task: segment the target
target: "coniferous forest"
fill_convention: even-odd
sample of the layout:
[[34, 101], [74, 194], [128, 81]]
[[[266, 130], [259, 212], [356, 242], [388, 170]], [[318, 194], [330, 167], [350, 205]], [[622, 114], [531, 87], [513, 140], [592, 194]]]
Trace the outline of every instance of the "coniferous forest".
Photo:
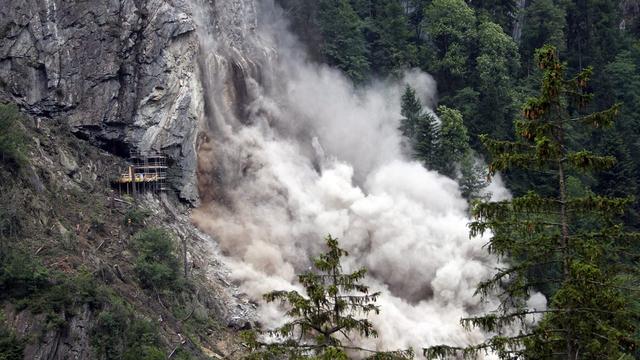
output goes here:
[[[317, 60], [338, 68], [357, 84], [366, 84], [374, 79], [398, 77], [409, 68], [418, 68], [433, 75], [439, 87], [435, 115], [423, 108], [409, 85], [403, 95], [401, 129], [410, 155], [427, 167], [457, 180], [463, 196], [472, 202], [471, 235], [493, 232], [488, 251], [511, 261], [491, 279], [479, 285], [477, 293], [483, 296], [497, 295], [502, 300], [496, 312], [462, 320], [463, 326], [481, 328], [496, 335], [486, 342], [462, 349], [445, 345], [426, 348], [423, 354], [431, 358], [473, 357], [490, 348], [503, 359], [629, 359], [637, 356], [638, 326], [637, 299], [640, 211], [638, 182], [640, 175], [638, 110], [640, 106], [640, 3], [633, 1], [588, 0], [584, 1], [529, 0], [525, 1], [403, 0], [330, 0], [310, 1], [280, 0], [292, 18], [292, 27], [307, 44]], [[497, 171], [502, 175], [514, 197], [511, 201], [492, 202], [480, 191]], [[549, 300], [548, 311], [529, 309], [525, 301], [532, 289], [541, 290]], [[513, 335], [503, 329], [526, 322], [526, 316], [541, 315], [539, 327]], [[477, 159], [483, 159], [490, 165], [479, 164]]]
[[371, 359], [630, 360], [640, 358], [640, 0], [136, 0], [130, 1], [0, 0], [0, 360], [62, 359], [133, 360], [185, 359], [326, 360]]
[[[522, 106], [538, 91], [543, 73], [536, 64], [535, 51], [545, 45], [555, 46], [568, 74], [573, 75], [588, 67], [594, 72], [587, 89], [594, 94], [588, 109], [603, 109], [619, 102], [620, 110], [614, 126], [600, 133], [576, 126], [567, 142], [573, 148], [585, 148], [615, 156], [618, 162], [612, 168], [592, 176], [569, 173], [571, 187], [613, 196], [636, 195], [640, 165], [637, 121], [640, 98], [640, 16], [637, 3], [633, 1], [556, 1], [546, 0], [524, 1], [404, 0], [381, 1], [371, 0], [324, 0], [318, 1], [280, 0], [292, 19], [292, 26], [318, 59], [338, 68], [358, 84], [377, 78], [398, 75], [403, 70], [416, 67], [433, 75], [438, 85], [438, 115], [444, 118], [462, 117], [470, 149], [486, 157], [488, 153], [481, 143], [480, 134], [506, 140], [515, 138], [514, 120], [520, 116]], [[518, 196], [533, 188], [543, 193], [553, 192], [554, 187], [543, 176], [525, 175], [517, 170], [504, 172], [510, 190]], [[430, 134], [418, 135], [416, 157], [447, 173], [441, 164], [433, 164]], [[428, 120], [418, 119], [420, 110], [409, 104], [411, 95], [409, 91], [403, 99], [405, 115], [417, 128], [429, 128]], [[624, 221], [626, 225], [636, 229], [640, 226], [637, 203]], [[412, 129], [406, 126], [403, 132], [406, 136]]]

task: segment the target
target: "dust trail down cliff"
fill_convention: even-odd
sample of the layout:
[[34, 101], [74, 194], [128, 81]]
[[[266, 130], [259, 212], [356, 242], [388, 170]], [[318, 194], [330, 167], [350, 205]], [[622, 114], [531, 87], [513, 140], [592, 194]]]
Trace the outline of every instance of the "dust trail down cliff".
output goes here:
[[[358, 90], [337, 71], [308, 61], [303, 50], [286, 28], [286, 22], [280, 10], [270, 1], [255, 3], [251, 0], [221, 1], [214, 3], [193, 1], [193, 10], [197, 18], [201, 52], [199, 66], [204, 100], [202, 133], [199, 143], [199, 181], [202, 204], [193, 215], [195, 223], [216, 238], [232, 270], [232, 277], [248, 295], [257, 300], [268, 290], [296, 288], [296, 273], [309, 268], [309, 258], [322, 251], [323, 237], [328, 233], [340, 238], [342, 246], [350, 252], [347, 268], [366, 266], [370, 272], [368, 282], [374, 290], [383, 290], [380, 315], [372, 318], [381, 336], [365, 345], [385, 349], [424, 346], [443, 342], [460, 345], [482, 340], [483, 333], [463, 331], [458, 323], [461, 317], [489, 307], [473, 295], [475, 285], [490, 274], [497, 262], [481, 248], [487, 239], [468, 239], [467, 208], [455, 182], [406, 159], [402, 154], [398, 130], [400, 109], [399, 99], [405, 81], [415, 86], [426, 105], [431, 105], [436, 86], [430, 76], [415, 70], [407, 72], [404, 81], [378, 83]], [[280, 313], [275, 307], [263, 305], [259, 309], [259, 320], [269, 326], [280, 322]], [[496, 187], [503, 197], [506, 190]]]

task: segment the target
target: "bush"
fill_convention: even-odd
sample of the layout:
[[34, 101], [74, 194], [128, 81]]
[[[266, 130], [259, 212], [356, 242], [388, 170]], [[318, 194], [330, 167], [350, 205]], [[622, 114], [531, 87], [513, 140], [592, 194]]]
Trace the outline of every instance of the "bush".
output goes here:
[[178, 278], [179, 270], [179, 262], [173, 251], [173, 242], [171, 236], [165, 231], [161, 229], [146, 229], [139, 232], [134, 236], [133, 245], [138, 255], [135, 264], [135, 270], [138, 277], [143, 286], [149, 289], [153, 288], [162, 289], [174, 284]]
[[15, 334], [7, 329], [3, 326], [0, 326], [0, 360], [23, 360], [24, 341], [17, 338]]
[[49, 272], [31, 256], [23, 252], [12, 249], [0, 255], [0, 299], [9, 298], [22, 298], [29, 297], [48, 286], [49, 282]]
[[129, 226], [140, 227], [144, 225], [144, 221], [150, 214], [149, 210], [144, 210], [135, 208], [131, 208], [125, 215], [124, 220], [124, 225]]
[[4, 104], [0, 103], [0, 162], [7, 164], [11, 164], [19, 167], [25, 164], [27, 160], [25, 153], [26, 141], [26, 137], [20, 125], [22, 117], [16, 105], [12, 104]]
[[16, 238], [22, 233], [26, 221], [29, 217], [24, 207], [25, 197], [23, 190], [18, 186], [12, 184], [8, 184], [8, 181], [4, 181], [0, 175], [0, 204], [3, 204], [0, 207], [0, 252], [3, 249], [5, 240], [12, 237]]
[[66, 273], [52, 272], [43, 267], [35, 258], [19, 250], [11, 249], [0, 257], [0, 300], [9, 300], [15, 303], [18, 309], [28, 309], [34, 313], [45, 313], [47, 317], [47, 325], [51, 328], [66, 325], [62, 313], [71, 313], [79, 306], [86, 304], [96, 309], [100, 304], [107, 302], [107, 294], [105, 288], [98, 285], [91, 273], [83, 270], [72, 276]]
[[0, 360], [22, 360], [23, 356], [24, 346], [25, 346], [24, 341], [17, 338], [16, 335], [5, 326], [2, 316], [0, 316]]
[[166, 358], [166, 354], [160, 347], [160, 338], [157, 327], [151, 322], [145, 319], [136, 318], [132, 310], [126, 306], [121, 300], [114, 298], [109, 309], [102, 311], [98, 316], [96, 324], [92, 331], [92, 344], [99, 355], [103, 355], [106, 360], [116, 359], [133, 360], [158, 360]]

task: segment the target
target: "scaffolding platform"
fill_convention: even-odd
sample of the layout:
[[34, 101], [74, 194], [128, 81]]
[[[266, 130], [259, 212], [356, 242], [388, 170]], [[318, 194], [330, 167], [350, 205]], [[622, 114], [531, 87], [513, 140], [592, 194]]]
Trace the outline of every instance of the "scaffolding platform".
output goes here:
[[120, 175], [112, 181], [112, 185], [117, 188], [120, 193], [133, 194], [147, 192], [163, 192], [169, 190], [168, 179], [167, 173], [169, 168], [166, 156], [160, 153], [154, 153], [142, 154], [137, 151], [131, 151], [128, 165], [125, 171], [120, 170]]

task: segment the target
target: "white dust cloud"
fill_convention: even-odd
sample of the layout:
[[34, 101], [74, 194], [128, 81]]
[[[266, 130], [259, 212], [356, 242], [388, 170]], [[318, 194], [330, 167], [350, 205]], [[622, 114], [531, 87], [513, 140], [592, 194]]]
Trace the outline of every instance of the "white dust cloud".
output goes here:
[[[261, 17], [254, 32], [243, 33], [245, 43], [242, 48], [210, 38], [200, 41], [204, 53], [209, 55], [203, 76], [210, 76], [204, 93], [218, 126], [207, 134], [212, 150], [200, 152], [201, 176], [217, 176], [202, 192], [215, 194], [192, 215], [196, 224], [216, 238], [232, 270], [232, 277], [249, 296], [259, 301], [262, 294], [271, 290], [296, 288], [296, 274], [309, 268], [309, 259], [323, 251], [323, 236], [331, 233], [351, 255], [346, 260], [345, 270], [366, 267], [369, 271], [367, 282], [374, 291], [384, 291], [380, 301], [381, 315], [371, 317], [379, 332], [380, 338], [366, 341], [366, 345], [378, 349], [417, 348], [442, 343], [459, 346], [483, 340], [486, 336], [478, 331], [466, 332], [458, 325], [461, 317], [493, 308], [495, 304], [482, 303], [473, 295], [476, 284], [489, 276], [498, 264], [482, 247], [488, 239], [468, 239], [468, 207], [454, 181], [405, 158], [402, 154], [399, 130], [400, 98], [406, 82], [415, 87], [424, 104], [433, 106], [436, 98], [434, 81], [429, 75], [411, 69], [402, 81], [381, 81], [357, 89], [337, 71], [308, 61], [300, 47], [288, 31], [278, 8], [266, 1], [259, 10]], [[246, 92], [243, 115], [234, 110], [238, 97], [228, 95], [238, 84], [228, 70], [231, 63], [253, 65], [242, 72]], [[274, 306], [260, 306], [260, 321], [268, 325], [279, 324], [281, 315]], [[508, 196], [502, 186], [494, 183], [492, 191]], [[200, 29], [201, 38], [211, 35]]]

